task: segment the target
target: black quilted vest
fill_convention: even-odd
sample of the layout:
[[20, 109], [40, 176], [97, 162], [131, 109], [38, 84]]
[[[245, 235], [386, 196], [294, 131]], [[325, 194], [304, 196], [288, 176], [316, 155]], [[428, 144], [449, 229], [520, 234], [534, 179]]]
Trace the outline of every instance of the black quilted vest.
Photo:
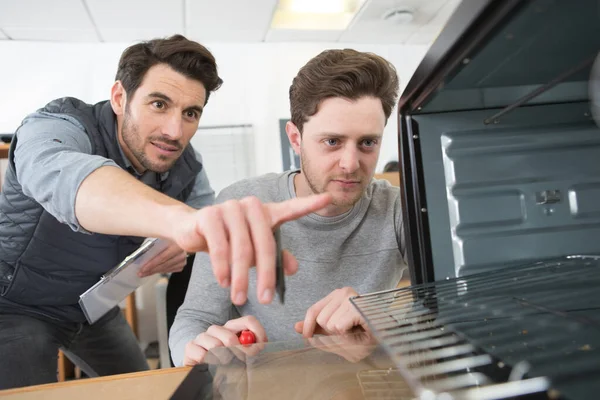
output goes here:
[[[18, 138], [18, 129], [8, 154], [10, 161], [0, 197], [0, 296], [0, 308], [4, 304], [23, 309], [29, 313], [36, 313], [66, 321], [83, 322], [85, 318], [78, 304], [79, 295], [96, 283], [103, 274], [113, 267], [140, 244], [143, 238], [97, 234], [86, 234], [73, 231], [68, 225], [61, 223], [34, 200], [23, 193], [15, 172], [14, 151]], [[67, 115], [77, 120], [84, 128], [92, 143], [92, 153], [114, 160], [121, 167], [126, 168], [117, 142], [115, 116], [108, 101], [90, 105], [73, 98], [62, 98], [51, 102], [39, 111], [47, 113]], [[172, 198], [185, 201], [193, 188], [196, 176], [203, 168], [189, 145], [169, 172], [167, 179], [162, 182], [159, 190]]]

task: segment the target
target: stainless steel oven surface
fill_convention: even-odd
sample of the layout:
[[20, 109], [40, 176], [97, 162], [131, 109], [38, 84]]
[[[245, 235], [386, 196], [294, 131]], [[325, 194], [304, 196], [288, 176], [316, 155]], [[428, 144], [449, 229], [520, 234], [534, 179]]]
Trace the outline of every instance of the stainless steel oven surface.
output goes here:
[[600, 399], [600, 159], [600, 130], [597, 124], [598, 74], [600, 47], [600, 3], [596, 0], [565, 1], [547, 0], [516, 0], [494, 1], [464, 0], [457, 8], [402, 93], [399, 105], [399, 153], [402, 200], [409, 268], [413, 287], [363, 296], [352, 299], [418, 399], [471, 399], [529, 398]]

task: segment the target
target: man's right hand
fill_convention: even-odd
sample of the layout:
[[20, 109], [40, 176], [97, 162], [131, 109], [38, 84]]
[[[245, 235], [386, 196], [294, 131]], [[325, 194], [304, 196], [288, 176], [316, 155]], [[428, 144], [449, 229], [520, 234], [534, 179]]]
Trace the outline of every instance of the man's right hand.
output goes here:
[[[173, 241], [186, 253], [209, 252], [214, 274], [221, 287], [231, 286], [231, 299], [234, 304], [241, 305], [247, 300], [248, 270], [255, 265], [257, 269], [257, 298], [263, 304], [272, 302], [274, 294], [276, 275], [275, 263], [276, 255], [273, 230], [285, 222], [293, 220], [322, 209], [332, 202], [330, 193], [297, 198], [278, 203], [262, 203], [255, 196], [231, 201], [197, 210], [179, 201], [157, 191], [132, 177], [129, 173], [115, 166], [106, 166], [97, 169], [86, 177], [78, 189], [75, 204], [75, 216], [81, 228], [93, 233], [147, 237], [156, 237]], [[298, 265], [292, 254], [284, 252], [283, 259], [285, 273], [290, 275], [296, 272]]]
[[240, 343], [237, 335], [244, 330], [249, 330], [253, 332], [256, 338], [256, 343], [266, 343], [268, 340], [265, 330], [258, 320], [252, 316], [246, 316], [228, 321], [224, 326], [213, 325], [208, 328], [207, 331], [200, 334], [186, 345], [185, 350], [183, 364], [186, 366], [191, 366], [203, 362], [207, 353], [212, 349], [218, 347], [224, 347], [239, 346]]
[[[231, 287], [231, 299], [234, 304], [241, 305], [245, 303], [247, 298], [248, 274], [250, 267], [257, 266], [257, 297], [260, 303], [270, 303], [274, 297], [276, 250], [273, 230], [284, 222], [290, 221], [319, 210], [330, 204], [332, 197], [328, 194], [319, 195], [297, 198], [278, 203], [261, 203], [256, 197], [248, 197], [241, 200], [229, 200], [224, 203], [196, 210], [187, 210], [184, 215], [177, 216], [172, 228], [172, 238], [180, 248], [189, 253], [200, 252], [208, 252], [216, 279], [222, 287]], [[283, 251], [283, 262], [286, 275], [292, 275], [297, 271], [298, 263], [290, 253]]]

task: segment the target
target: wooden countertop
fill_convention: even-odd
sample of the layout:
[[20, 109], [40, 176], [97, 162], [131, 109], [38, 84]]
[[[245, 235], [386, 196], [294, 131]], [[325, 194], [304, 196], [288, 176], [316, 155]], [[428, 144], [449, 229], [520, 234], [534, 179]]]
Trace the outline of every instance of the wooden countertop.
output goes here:
[[[232, 388], [242, 391], [246, 398], [268, 398], [277, 393], [285, 396], [279, 398], [286, 398], [300, 388], [313, 385], [309, 391], [313, 395], [319, 393], [329, 399], [334, 398], [354, 399], [363, 398], [359, 384], [360, 373], [385, 371], [394, 365], [385, 360], [384, 370], [374, 369], [373, 359], [363, 364], [359, 362], [343, 363], [330, 357], [336, 353], [340, 355], [351, 353], [352, 349], [361, 350], [372, 346], [349, 343], [337, 342], [336, 336], [331, 339], [314, 339], [312, 346], [294, 350], [282, 351], [266, 354], [248, 367], [224, 367], [224, 373], [233, 376], [237, 376], [236, 369], [240, 369], [241, 388]], [[169, 399], [189, 372], [191, 367], [181, 367], [86, 379], [26, 387], [0, 391], [0, 400], [30, 400], [43, 398], [45, 400], [106, 400]], [[324, 347], [328, 340], [334, 340], [326, 345], [334, 349], [325, 353], [331, 353], [329, 359], [324, 358], [323, 352], [313, 347]], [[406, 287], [410, 285], [410, 280], [404, 279], [399, 282], [398, 287]], [[252, 377], [253, 385], [247, 387], [242, 384], [246, 381]], [[268, 346], [278, 346], [285, 342], [268, 344]], [[329, 391], [334, 389], [336, 396], [331, 397]], [[322, 346], [313, 346], [317, 343], [323, 342]], [[323, 377], [328, 378], [323, 382], [319, 382]], [[223, 398], [236, 398], [235, 392], [231, 397]], [[221, 347], [221, 352], [229, 351]]]
[[[397, 373], [391, 371], [395, 366], [384, 351], [362, 333], [355, 336], [327, 336], [283, 342], [273, 342], [252, 349], [241, 346], [233, 348], [217, 348], [209, 352], [206, 361], [211, 364], [211, 369], [195, 370], [196, 375], [191, 376], [182, 390], [188, 393], [197, 391], [196, 385], [207, 393], [218, 393], [223, 400], [246, 399], [250, 400], [267, 399], [326, 400], [358, 400], [366, 398], [364, 391], [373, 389], [372, 384], [382, 384], [394, 393], [386, 398], [403, 398], [410, 389]], [[0, 400], [31, 400], [35, 399], [54, 400], [107, 400], [169, 399], [188, 375], [190, 367], [157, 370], [43, 385], [0, 391]]]
[[0, 158], [8, 158], [8, 155], [10, 144], [6, 143], [0, 143]]
[[0, 400], [28, 400], [32, 399], [57, 400], [75, 399], [96, 400], [110, 400], [168, 399], [174, 392], [189, 371], [190, 367], [163, 369], [142, 372], [79, 380], [20, 388], [0, 391]]

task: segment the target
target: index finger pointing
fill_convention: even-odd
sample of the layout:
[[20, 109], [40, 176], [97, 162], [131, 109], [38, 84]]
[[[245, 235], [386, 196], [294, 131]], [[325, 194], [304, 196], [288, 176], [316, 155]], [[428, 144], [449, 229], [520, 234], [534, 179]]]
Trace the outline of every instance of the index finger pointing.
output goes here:
[[271, 217], [271, 221], [274, 228], [285, 222], [294, 220], [319, 210], [330, 204], [332, 200], [331, 194], [327, 193], [322, 193], [322, 194], [296, 198], [278, 203], [271, 203], [267, 204], [267, 209]]

